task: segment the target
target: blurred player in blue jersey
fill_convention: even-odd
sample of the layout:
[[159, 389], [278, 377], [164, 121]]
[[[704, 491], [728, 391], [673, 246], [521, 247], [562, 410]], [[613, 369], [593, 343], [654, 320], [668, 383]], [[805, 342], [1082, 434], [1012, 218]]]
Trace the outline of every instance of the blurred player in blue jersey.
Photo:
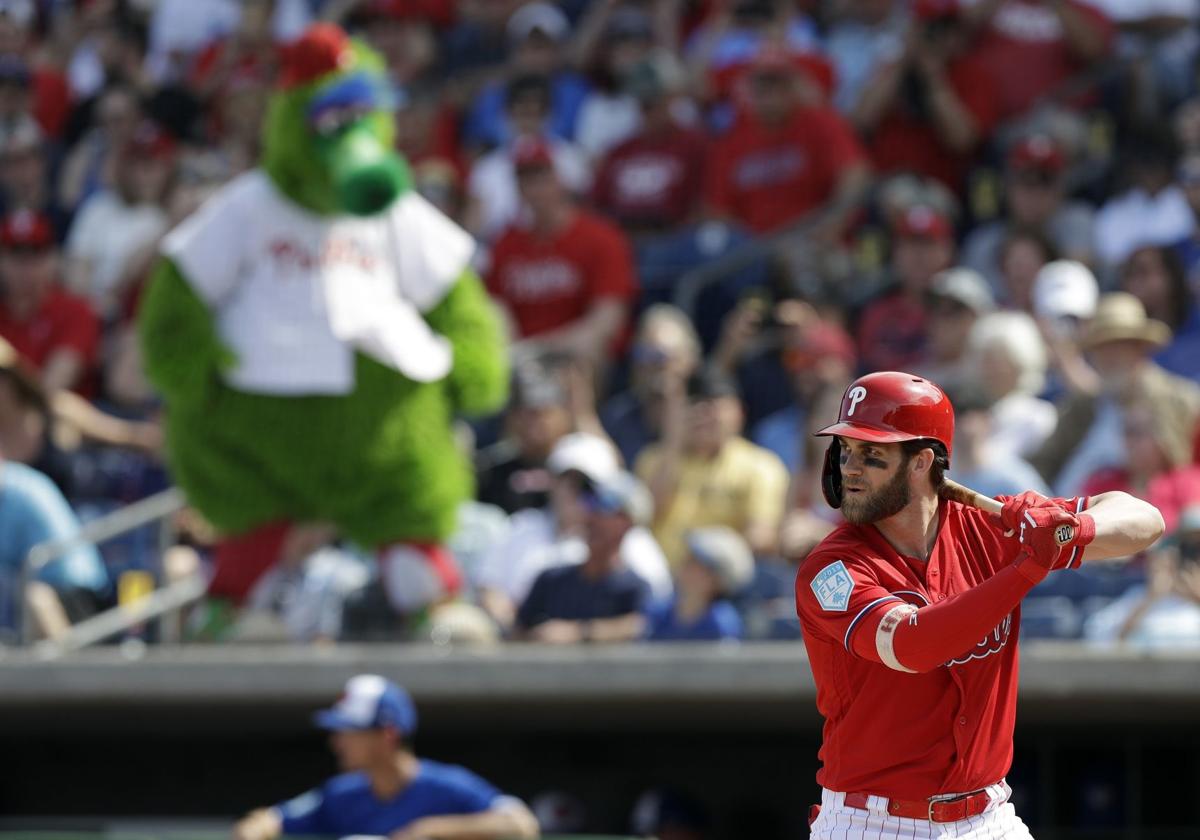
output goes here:
[[234, 826], [234, 840], [273, 840], [281, 835], [364, 835], [389, 836], [393, 840], [471, 840], [536, 838], [540, 835], [537, 820], [520, 800], [504, 794], [467, 769], [418, 758], [407, 742], [416, 729], [416, 710], [408, 694], [397, 685], [377, 675], [362, 675], [351, 678], [334, 707], [317, 713], [316, 723], [331, 732], [330, 744], [344, 773], [288, 802], [252, 812]]

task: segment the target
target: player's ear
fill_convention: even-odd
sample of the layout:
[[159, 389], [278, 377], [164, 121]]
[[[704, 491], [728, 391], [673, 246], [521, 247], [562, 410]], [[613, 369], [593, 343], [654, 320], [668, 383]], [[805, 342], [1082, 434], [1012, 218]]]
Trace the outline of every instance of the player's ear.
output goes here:
[[910, 468], [914, 475], [920, 475], [927, 474], [930, 470], [933, 464], [935, 458], [935, 454], [931, 448], [926, 447], [921, 449], [910, 458]]

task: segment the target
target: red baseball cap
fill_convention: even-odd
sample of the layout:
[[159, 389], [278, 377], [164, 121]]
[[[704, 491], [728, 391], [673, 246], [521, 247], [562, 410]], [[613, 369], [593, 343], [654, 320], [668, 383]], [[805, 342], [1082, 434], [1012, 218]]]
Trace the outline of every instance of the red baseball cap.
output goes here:
[[857, 366], [857, 355], [853, 340], [846, 331], [836, 324], [826, 321], [818, 321], [807, 328], [798, 344], [784, 352], [784, 365], [790, 370], [795, 371], [811, 367], [823, 357], [832, 357], [839, 359], [852, 369]]
[[18, 210], [4, 216], [0, 223], [0, 243], [5, 249], [16, 250], [45, 251], [54, 247], [54, 236], [53, 227], [49, 219], [45, 214], [28, 210]]
[[1066, 163], [1064, 152], [1060, 143], [1049, 134], [1035, 134], [1023, 138], [1015, 143], [1009, 151], [1008, 160], [1009, 167], [1014, 170], [1034, 170], [1056, 172], [1063, 170]]
[[952, 225], [944, 213], [929, 205], [917, 204], [905, 209], [894, 223], [893, 236], [898, 237], [930, 238], [944, 240], [954, 237]]
[[542, 137], [520, 137], [513, 143], [512, 158], [515, 170], [519, 171], [531, 169], [552, 167], [554, 159], [551, 147]]
[[297, 39], [285, 45], [281, 52], [281, 69], [278, 85], [285, 90], [308, 83], [329, 73], [348, 67], [353, 60], [349, 37], [340, 27], [327, 23], [319, 23], [311, 26]]

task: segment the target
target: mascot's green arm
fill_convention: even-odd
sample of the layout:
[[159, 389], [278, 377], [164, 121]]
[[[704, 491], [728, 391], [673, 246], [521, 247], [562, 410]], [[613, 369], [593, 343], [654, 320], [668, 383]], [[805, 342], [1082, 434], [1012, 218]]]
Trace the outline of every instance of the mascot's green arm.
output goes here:
[[138, 315], [138, 331], [147, 376], [152, 384], [171, 402], [181, 405], [200, 405], [211, 395], [217, 373], [233, 365], [236, 359], [232, 351], [220, 341], [209, 307], [199, 298], [173, 261], [163, 257], [155, 267]]
[[453, 367], [449, 377], [449, 386], [455, 409], [463, 414], [481, 416], [500, 410], [508, 398], [509, 371], [508, 352], [499, 316], [479, 277], [472, 269], [466, 268], [444, 299], [424, 316], [430, 326], [450, 341], [453, 348]]

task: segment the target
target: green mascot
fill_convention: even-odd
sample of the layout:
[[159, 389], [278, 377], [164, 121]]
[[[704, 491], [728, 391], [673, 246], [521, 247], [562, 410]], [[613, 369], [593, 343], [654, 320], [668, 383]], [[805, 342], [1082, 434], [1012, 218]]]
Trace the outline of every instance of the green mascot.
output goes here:
[[209, 596], [237, 603], [279, 557], [290, 533], [303, 523], [331, 523], [344, 538], [378, 551], [382, 579], [393, 608], [408, 613], [454, 596], [461, 577], [443, 543], [455, 528], [457, 509], [473, 492], [473, 475], [452, 431], [456, 415], [493, 413], [507, 397], [507, 355], [500, 322], [470, 262], [474, 240], [414, 191], [405, 161], [394, 152], [389, 93], [380, 57], [336, 27], [319, 23], [284, 50], [279, 87], [268, 110], [262, 166], [236, 177], [164, 240], [163, 251], [138, 317], [147, 374], [165, 400], [168, 459], [174, 477], [193, 506], [222, 534]]

